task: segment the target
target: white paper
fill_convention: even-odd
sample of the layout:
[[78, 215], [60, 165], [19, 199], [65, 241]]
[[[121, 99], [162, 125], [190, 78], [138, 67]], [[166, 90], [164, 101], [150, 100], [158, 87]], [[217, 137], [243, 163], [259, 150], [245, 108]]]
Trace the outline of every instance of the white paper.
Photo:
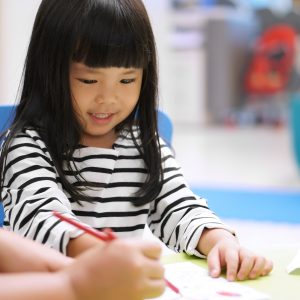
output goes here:
[[300, 275], [300, 250], [299, 250], [295, 257], [293, 259], [287, 267], [286, 269], [289, 274]]
[[270, 299], [270, 296], [260, 292], [254, 289], [235, 282], [230, 282], [223, 278], [213, 278], [209, 276], [207, 270], [189, 262], [182, 262], [165, 265], [165, 277], [180, 290], [181, 297], [169, 288], [167, 288], [164, 294], [155, 300], [223, 300], [227, 299], [228, 300], [232, 299], [237, 300], [263, 300]]

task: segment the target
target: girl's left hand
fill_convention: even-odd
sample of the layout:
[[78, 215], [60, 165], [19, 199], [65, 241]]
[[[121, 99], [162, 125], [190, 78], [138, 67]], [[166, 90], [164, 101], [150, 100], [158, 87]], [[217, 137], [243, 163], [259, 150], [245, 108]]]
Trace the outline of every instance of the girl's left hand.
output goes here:
[[240, 246], [237, 240], [234, 238], [225, 237], [221, 239], [212, 247], [207, 256], [207, 260], [208, 264], [209, 272], [212, 277], [216, 277], [220, 276], [222, 269], [226, 269], [226, 278], [230, 281], [239, 280], [254, 279], [260, 276], [264, 276], [270, 273], [273, 268], [273, 263], [269, 260], [262, 256], [254, 254], [254, 253]]

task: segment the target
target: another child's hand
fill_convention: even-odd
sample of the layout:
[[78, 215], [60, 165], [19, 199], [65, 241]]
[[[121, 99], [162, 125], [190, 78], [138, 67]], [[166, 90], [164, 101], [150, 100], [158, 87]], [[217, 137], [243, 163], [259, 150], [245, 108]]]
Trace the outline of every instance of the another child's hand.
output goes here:
[[225, 230], [219, 229], [207, 230], [204, 237], [208, 243], [212, 243], [212, 246], [208, 252], [207, 257], [209, 272], [212, 277], [216, 277], [220, 276], [222, 270], [226, 268], [226, 278], [231, 281], [236, 280], [255, 279], [255, 278], [269, 274], [273, 268], [272, 262], [264, 257], [256, 254], [240, 246], [236, 238]]
[[163, 292], [165, 288], [164, 275], [164, 270], [160, 262], [161, 249], [159, 244], [147, 241], [127, 240], [118, 239], [107, 244], [93, 247], [77, 257], [72, 265], [65, 270], [66, 274], [70, 279], [71, 285], [76, 299], [81, 299], [88, 300], [97, 299], [114, 300], [118, 299], [127, 300], [141, 300], [147, 298], [152, 298], [160, 296]]
[[72, 259], [61, 254], [59, 252], [33, 241], [22, 237], [12, 232], [0, 228], [0, 272], [6, 273], [13, 272], [52, 272], [60, 270], [72, 263]]

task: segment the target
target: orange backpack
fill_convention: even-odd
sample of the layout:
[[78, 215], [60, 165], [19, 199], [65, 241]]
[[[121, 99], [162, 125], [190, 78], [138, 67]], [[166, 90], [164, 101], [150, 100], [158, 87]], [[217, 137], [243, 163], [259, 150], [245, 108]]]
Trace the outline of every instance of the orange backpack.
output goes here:
[[245, 90], [248, 94], [265, 95], [273, 94], [284, 90], [287, 86], [294, 62], [295, 58], [296, 42], [296, 32], [291, 26], [284, 24], [277, 24], [279, 25], [274, 25], [265, 30], [256, 42], [248, 71], [246, 72], [245, 81]]

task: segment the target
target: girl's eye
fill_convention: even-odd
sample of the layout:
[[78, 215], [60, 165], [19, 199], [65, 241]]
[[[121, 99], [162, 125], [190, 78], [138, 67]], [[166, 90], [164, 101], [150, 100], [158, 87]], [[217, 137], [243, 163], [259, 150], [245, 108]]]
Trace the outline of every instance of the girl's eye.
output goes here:
[[122, 82], [120, 83], [125, 84], [129, 84], [135, 82], [135, 79], [124, 79], [120, 81]]
[[82, 79], [79, 79], [79, 81], [85, 84], [92, 84], [97, 83], [97, 80]]

